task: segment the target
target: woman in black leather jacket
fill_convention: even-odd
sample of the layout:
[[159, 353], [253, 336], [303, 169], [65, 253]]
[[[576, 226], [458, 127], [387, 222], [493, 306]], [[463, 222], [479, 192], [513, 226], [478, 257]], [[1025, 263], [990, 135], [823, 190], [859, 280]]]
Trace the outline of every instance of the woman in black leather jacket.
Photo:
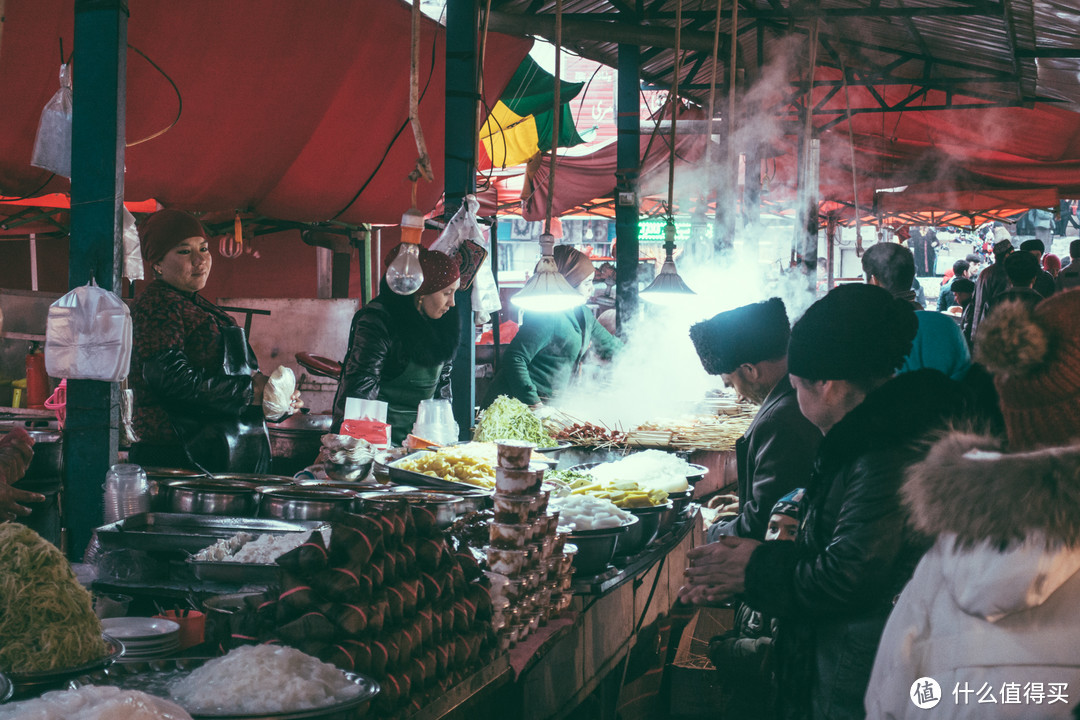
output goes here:
[[[180, 210], [161, 210], [146, 220], [141, 232], [143, 254], [155, 278], [132, 304], [133, 350], [129, 384], [134, 392], [133, 424], [138, 440], [130, 449], [129, 461], [142, 465], [199, 469], [211, 472], [264, 472], [269, 468], [270, 448], [261, 406], [266, 377], [259, 372], [256, 359], [243, 333], [231, 316], [197, 293], [206, 285], [212, 263], [205, 231], [197, 218]], [[298, 393], [293, 395], [293, 407], [301, 406]]]
[[[424, 282], [414, 294], [402, 296], [391, 291], [384, 278], [381, 282], [379, 295], [354, 315], [348, 345], [333, 406], [333, 431], [340, 429], [348, 397], [388, 402], [387, 422], [391, 425], [391, 441], [400, 445], [415, 424], [419, 402], [434, 397], [447, 399], [451, 398], [450, 375], [460, 336], [460, 319], [454, 303], [454, 294], [460, 286], [459, 260], [439, 252], [420, 249], [420, 262], [424, 275]], [[385, 259], [388, 265], [398, 253], [396, 246]]]

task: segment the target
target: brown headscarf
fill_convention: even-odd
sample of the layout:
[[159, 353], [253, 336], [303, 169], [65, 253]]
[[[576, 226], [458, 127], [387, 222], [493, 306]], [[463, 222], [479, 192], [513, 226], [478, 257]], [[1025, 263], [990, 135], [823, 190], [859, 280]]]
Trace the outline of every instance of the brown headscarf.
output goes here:
[[[424, 277], [422, 285], [415, 291], [414, 295], [419, 296], [433, 294], [446, 288], [461, 277], [460, 266], [460, 260], [457, 255], [449, 256], [442, 252], [429, 250], [421, 246], [419, 250], [419, 258]], [[403, 245], [399, 244], [391, 249], [385, 259], [386, 267], [390, 265], [397, 256]]]
[[172, 249], [188, 238], [195, 237], [208, 238], [207, 234], [200, 221], [192, 215], [183, 211], [171, 209], [164, 209], [153, 214], [144, 222], [140, 232], [143, 258], [152, 265], [158, 262]]
[[555, 246], [553, 253], [558, 270], [564, 277], [570, 285], [576, 288], [586, 279], [595, 273], [595, 269], [590, 258], [570, 245], [565, 244]]

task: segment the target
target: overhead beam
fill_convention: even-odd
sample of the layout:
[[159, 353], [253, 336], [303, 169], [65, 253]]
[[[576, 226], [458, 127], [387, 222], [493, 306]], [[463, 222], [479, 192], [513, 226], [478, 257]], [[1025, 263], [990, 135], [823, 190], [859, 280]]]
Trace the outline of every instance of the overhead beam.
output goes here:
[[[658, 27], [608, 20], [589, 19], [581, 16], [571, 17], [564, 16], [562, 22], [562, 37], [564, 45], [582, 41], [627, 44], [648, 47], [675, 48], [675, 32], [673, 28]], [[518, 36], [538, 35], [550, 41], [554, 41], [554, 16], [545, 14], [529, 15], [492, 11], [488, 27], [489, 31]], [[680, 43], [681, 49], [712, 53], [713, 38], [712, 33], [684, 30], [681, 34]]]
[[[1002, 3], [992, 2], [977, 3], [979, 4], [932, 7], [908, 7], [898, 6], [881, 8], [860, 7], [819, 8], [812, 4], [803, 4], [785, 9], [740, 6], [739, 16], [746, 19], [777, 20], [792, 18], [809, 18], [813, 17], [830, 18], [853, 17], [885, 18], [896, 17], [967, 16], [1001, 16], [1003, 9]], [[684, 20], [696, 19], [700, 17], [711, 19], [715, 18], [715, 11], [699, 11], [683, 11]], [[673, 19], [675, 14], [672, 10], [647, 15], [648, 19]], [[732, 16], [732, 8], [724, 8], [721, 12], [721, 17], [729, 20]]]
[[1040, 47], [1028, 48], [1017, 48], [1015, 55], [1019, 58], [1034, 58], [1057, 59], [1080, 59], [1080, 48], [1062, 48]]

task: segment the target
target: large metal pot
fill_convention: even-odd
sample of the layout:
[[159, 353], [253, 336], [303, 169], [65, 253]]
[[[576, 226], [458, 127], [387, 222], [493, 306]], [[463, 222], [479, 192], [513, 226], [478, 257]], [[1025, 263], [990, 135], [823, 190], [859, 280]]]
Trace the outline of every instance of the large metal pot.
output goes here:
[[271, 446], [271, 469], [278, 474], [291, 476], [315, 462], [321, 448], [321, 437], [331, 431], [332, 415], [299, 412], [289, 416], [277, 423], [266, 423]]
[[251, 483], [207, 479], [203, 480], [177, 480], [169, 483], [169, 506], [171, 512], [239, 517], [254, 517], [257, 505], [256, 485]]
[[358, 498], [362, 511], [375, 513], [399, 511], [404, 507], [408, 507], [416, 523], [425, 527], [442, 529], [450, 526], [463, 511], [464, 499], [452, 494], [418, 491], [401, 493], [359, 493]]
[[293, 486], [289, 487], [260, 488], [259, 516], [287, 520], [332, 520], [349, 510], [356, 496], [353, 491], [324, 487]]
[[176, 468], [169, 468], [149, 466], [143, 468], [147, 475], [149, 490], [151, 512], [166, 512], [170, 511], [169, 482], [181, 480], [193, 480], [206, 478], [206, 475], [198, 471]]
[[62, 435], [58, 432], [39, 430], [29, 430], [28, 433], [35, 443], [33, 449], [33, 458], [24, 476], [19, 482], [19, 487], [23, 489], [32, 489], [42, 486], [59, 485], [62, 481], [63, 459], [63, 446]]

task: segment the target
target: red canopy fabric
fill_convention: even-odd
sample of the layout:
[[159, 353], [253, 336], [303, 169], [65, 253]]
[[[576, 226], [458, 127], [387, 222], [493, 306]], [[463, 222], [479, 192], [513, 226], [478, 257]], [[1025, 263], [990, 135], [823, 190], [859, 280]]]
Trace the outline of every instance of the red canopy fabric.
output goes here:
[[[409, 90], [410, 8], [395, 0], [277, 0], [270, 4], [256, 0], [187, 0], [181, 3], [132, 3], [128, 42], [151, 58], [178, 86], [184, 102], [180, 121], [161, 137], [127, 148], [125, 196], [136, 201], [154, 197], [165, 206], [202, 211], [238, 209], [285, 220], [397, 223], [410, 203], [409, 171], [416, 165], [417, 150], [411, 129], [407, 127]], [[39, 189], [49, 174], [29, 164], [41, 109], [58, 88], [59, 38], [72, 48], [73, 0], [32, 0], [7, 3], [0, 59], [0, 93], [6, 107], [0, 119], [0, 195], [21, 196]], [[442, 193], [445, 109], [445, 29], [425, 17], [421, 33], [421, 121], [436, 180], [418, 183], [418, 205], [431, 210]], [[177, 99], [169, 83], [138, 54], [128, 52], [127, 137], [130, 143], [168, 126], [177, 112]], [[487, 104], [492, 107], [531, 46], [531, 41], [490, 33], [486, 53], [484, 87]], [[56, 177], [40, 192], [67, 192], [69, 181]], [[76, 47], [72, 80], [78, 84], [80, 58]]]
[[[552, 204], [552, 215], [556, 216], [597, 198], [610, 197], [616, 187], [617, 145], [612, 142], [591, 153], [581, 157], [565, 156], [557, 159], [555, 175], [555, 192]], [[641, 195], [661, 195], [666, 193], [668, 183], [670, 155], [670, 139], [668, 135], [641, 135], [640, 146], [642, 159], [638, 187]], [[706, 184], [704, 176], [693, 171], [704, 157], [708, 139], [704, 134], [677, 135], [675, 146], [676, 165], [675, 174], [675, 197], [682, 198], [696, 196]], [[532, 221], [545, 219], [550, 169], [550, 156], [545, 156], [533, 178], [533, 191], [529, 197], [523, 199], [522, 218]], [[702, 111], [694, 109], [682, 109], [679, 114], [680, 119], [702, 119]]]

